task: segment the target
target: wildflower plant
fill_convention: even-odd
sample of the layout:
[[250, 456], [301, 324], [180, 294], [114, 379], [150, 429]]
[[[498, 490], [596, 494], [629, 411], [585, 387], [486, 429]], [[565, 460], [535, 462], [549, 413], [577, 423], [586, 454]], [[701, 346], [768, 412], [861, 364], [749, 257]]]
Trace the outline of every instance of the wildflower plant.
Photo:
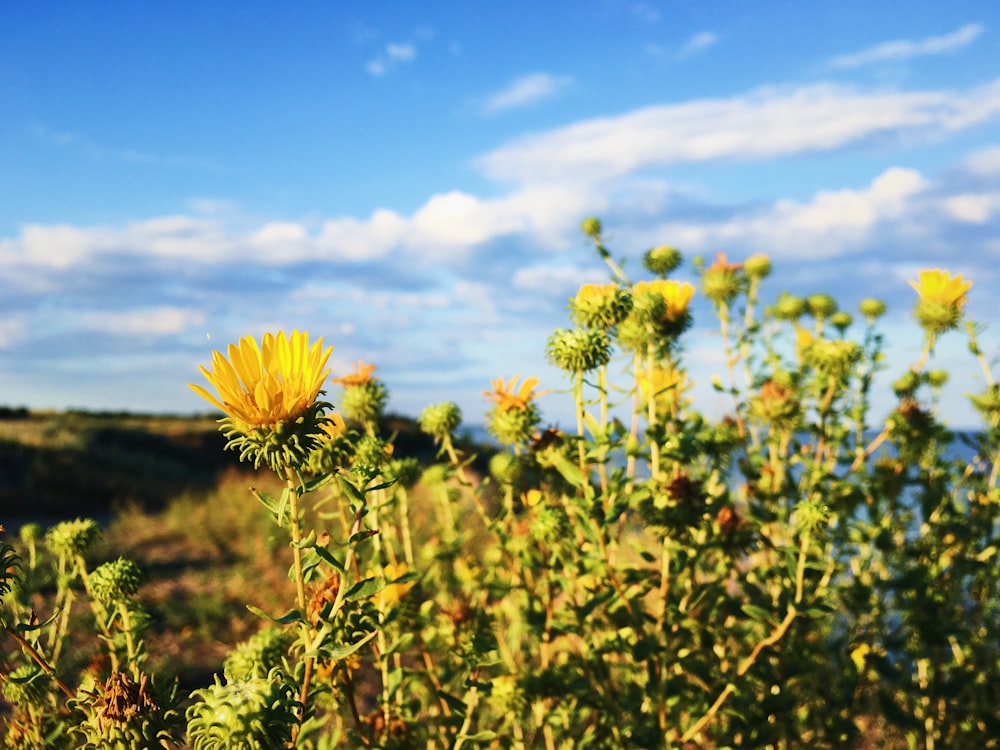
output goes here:
[[[202, 371], [215, 391], [191, 386], [224, 414], [219, 425], [243, 460], [275, 472], [281, 492], [252, 491], [282, 542], [273, 562], [287, 580], [285, 609], [264, 609], [249, 591], [247, 606], [259, 619], [258, 631], [234, 644], [214, 676], [183, 695], [147, 671], [154, 638], [143, 605], [143, 566], [101, 548], [101, 527], [85, 519], [23, 529], [19, 540], [0, 542], [0, 620], [8, 645], [0, 670], [6, 747], [517, 748], [853, 747], [990, 748], [1000, 734], [996, 710], [1000, 613], [1000, 396], [977, 324], [964, 318], [972, 283], [941, 270], [920, 273], [914, 314], [925, 348], [891, 385], [897, 400], [883, 419], [872, 411], [872, 389], [887, 367], [879, 322], [886, 303], [866, 298], [854, 314], [822, 291], [802, 297], [768, 291], [772, 261], [765, 255], [692, 264], [695, 279], [674, 278], [684, 256], [666, 244], [645, 253], [640, 266], [650, 278], [631, 280], [609, 250], [601, 221], [591, 218], [581, 227], [611, 275], [608, 284], [583, 286], [569, 301], [570, 324], [539, 344], [568, 381], [575, 424], [545, 426], [539, 378], [496, 378], [485, 393], [487, 430], [501, 443], [480, 461], [457, 436], [464, 415], [452, 401], [427, 406], [417, 421], [436, 455], [407, 455], [399, 438], [383, 430], [389, 390], [362, 361], [351, 374], [328, 380], [330, 347], [302, 332], [242, 338]], [[970, 355], [985, 382], [969, 399], [983, 421], [960, 460], [939, 408], [949, 372], [930, 366], [938, 338], [958, 335], [964, 322]], [[699, 410], [684, 352], [698, 295], [708, 301], [725, 365], [711, 380], [727, 407], [720, 417]], [[323, 400], [328, 382], [342, 388], [335, 405]], [[86, 663], [74, 652], [90, 636]]]

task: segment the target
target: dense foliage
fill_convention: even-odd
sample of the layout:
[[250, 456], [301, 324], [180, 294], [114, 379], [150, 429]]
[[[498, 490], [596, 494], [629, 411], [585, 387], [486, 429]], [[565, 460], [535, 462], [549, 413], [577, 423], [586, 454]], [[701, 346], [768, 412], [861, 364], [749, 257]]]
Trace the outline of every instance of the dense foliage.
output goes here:
[[[280, 493], [256, 492], [263, 513], [287, 533], [288, 606], [268, 612], [251, 600], [262, 629], [228, 653], [213, 682], [185, 695], [146, 669], [150, 617], [137, 600], [144, 572], [128, 558], [93, 559], [99, 525], [87, 520], [23, 529], [20, 538], [2, 546], [0, 624], [14, 648], [1, 666], [7, 748], [287, 747], [458, 748], [903, 747], [994, 748], [1000, 735], [1000, 574], [997, 569], [1000, 453], [1000, 394], [963, 306], [971, 283], [937, 270], [920, 274], [915, 312], [925, 349], [893, 387], [899, 402], [881, 424], [872, 423], [871, 388], [884, 364], [879, 300], [861, 303], [858, 323], [827, 294], [760, 301], [771, 263], [763, 256], [697, 265], [701, 291], [717, 311], [726, 370], [713, 383], [733, 403], [727, 417], [713, 421], [692, 402], [682, 347], [695, 286], [671, 279], [682, 257], [670, 247], [653, 248], [642, 259], [649, 278], [633, 282], [603, 244], [600, 223], [590, 218], [583, 227], [613, 275], [607, 285], [585, 285], [569, 304], [573, 327], [555, 331], [545, 346], [550, 360], [566, 373], [576, 430], [543, 429], [537, 378], [496, 379], [486, 426], [503, 447], [482, 476], [454, 443], [462, 412], [451, 402], [429, 406], [419, 423], [441, 448], [434, 462], [394, 457], [394, 437], [377, 429], [389, 392], [368, 364], [339, 379], [338, 409], [319, 399], [328, 349], [299, 332], [238, 342], [203, 372], [221, 396], [196, 388], [227, 414], [222, 424], [231, 445], [247, 461], [271, 467], [286, 484]], [[928, 368], [938, 338], [963, 329], [986, 383], [971, 399], [984, 421], [964, 446], [942, 423], [935, 404], [948, 372]], [[74, 670], [67, 646], [89, 638], [100, 645], [102, 658]], [[70, 627], [83, 606], [90, 635]]]

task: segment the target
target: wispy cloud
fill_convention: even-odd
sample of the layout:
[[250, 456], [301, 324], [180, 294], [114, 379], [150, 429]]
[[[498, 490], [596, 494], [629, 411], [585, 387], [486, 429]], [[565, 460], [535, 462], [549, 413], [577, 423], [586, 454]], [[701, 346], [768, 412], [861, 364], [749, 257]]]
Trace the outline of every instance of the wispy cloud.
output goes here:
[[490, 95], [482, 107], [483, 114], [494, 114], [532, 104], [551, 97], [572, 83], [572, 79], [565, 76], [556, 76], [546, 73], [539, 72], [526, 75], [514, 80], [502, 89]]
[[880, 62], [908, 60], [915, 57], [944, 54], [958, 50], [967, 46], [977, 39], [985, 30], [985, 26], [979, 23], [971, 23], [963, 26], [947, 34], [929, 37], [919, 40], [910, 40], [902, 39], [885, 42], [858, 52], [837, 56], [829, 62], [831, 68], [849, 69]]
[[101, 161], [113, 161], [173, 168], [212, 170], [218, 169], [215, 165], [206, 160], [189, 156], [155, 153], [131, 147], [119, 147], [103, 144], [82, 133], [70, 131], [57, 130], [41, 125], [36, 125], [31, 128], [31, 133], [37, 141], [58, 148], [73, 151], [90, 159]]
[[582, 121], [567, 127], [523, 137], [482, 156], [477, 163], [493, 179], [526, 182], [553, 180], [607, 179], [645, 168], [722, 159], [761, 159], [806, 152], [829, 151], [877, 137], [927, 136], [936, 137], [1000, 117], [1000, 78], [970, 90], [915, 91], [867, 90], [829, 84], [815, 84], [792, 88], [765, 88], [729, 98], [707, 99], [641, 108], [621, 115]]
[[383, 76], [399, 64], [409, 63], [416, 59], [417, 53], [416, 46], [409, 42], [390, 42], [373, 58], [366, 65], [366, 71], [375, 76]]
[[718, 43], [719, 38], [716, 33], [709, 31], [703, 31], [695, 34], [686, 41], [677, 52], [678, 59], [686, 59], [704, 51]]

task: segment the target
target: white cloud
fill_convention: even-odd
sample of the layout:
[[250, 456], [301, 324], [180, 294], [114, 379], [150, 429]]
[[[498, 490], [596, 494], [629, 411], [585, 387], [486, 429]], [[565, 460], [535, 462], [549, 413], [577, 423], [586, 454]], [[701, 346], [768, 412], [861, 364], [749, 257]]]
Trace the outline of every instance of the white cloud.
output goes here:
[[397, 65], [414, 61], [417, 55], [417, 51], [415, 45], [409, 42], [390, 42], [373, 58], [366, 63], [366, 70], [372, 75], [377, 77], [384, 75]]
[[929, 37], [916, 41], [903, 39], [886, 42], [858, 52], [835, 57], [829, 63], [831, 67], [844, 69], [857, 67], [879, 62], [905, 60], [920, 56], [937, 55], [955, 51], [969, 45], [985, 31], [985, 27], [978, 23], [970, 23], [963, 26], [948, 34]]
[[1000, 146], [994, 146], [973, 153], [967, 159], [965, 163], [965, 168], [974, 174], [981, 175], [989, 175], [1000, 174]]
[[949, 215], [956, 220], [971, 224], [984, 224], [989, 221], [995, 216], [1000, 215], [1000, 192], [988, 193], [962, 194], [945, 199], [944, 206]]
[[542, 72], [525, 75], [515, 80], [502, 89], [490, 95], [483, 106], [482, 111], [486, 114], [493, 114], [529, 105], [551, 97], [572, 83], [572, 79], [564, 76], [556, 76]]
[[713, 222], [670, 222], [657, 228], [656, 233], [690, 252], [711, 252], [720, 248], [737, 248], [748, 251], [764, 251], [776, 257], [802, 258], [822, 258], [861, 250], [867, 247], [873, 233], [880, 225], [895, 222], [912, 215], [914, 200], [926, 190], [927, 182], [920, 174], [912, 170], [895, 167], [887, 170], [875, 178], [867, 188], [817, 192], [808, 203], [780, 199], [764, 209]]
[[964, 92], [862, 90], [831, 84], [816, 84], [793, 88], [763, 88], [732, 98], [707, 99], [641, 108], [621, 115], [587, 120], [562, 128], [521, 138], [479, 157], [477, 164], [491, 178], [524, 182], [554, 180], [600, 180], [620, 176], [642, 168], [659, 167], [675, 163], [727, 159], [763, 159], [806, 152], [832, 150], [879, 135], [919, 135], [935, 137], [992, 119], [1000, 115], [1000, 79]]
[[703, 31], [693, 35], [682, 45], [677, 54], [678, 59], [686, 59], [701, 52], [718, 43], [719, 38], [716, 33], [709, 31]]
[[160, 306], [144, 308], [133, 308], [126, 311], [118, 310], [66, 310], [64, 324], [75, 330], [81, 329], [105, 333], [135, 336], [163, 336], [182, 332], [193, 326], [198, 326], [204, 323], [205, 317], [200, 311], [170, 306]]

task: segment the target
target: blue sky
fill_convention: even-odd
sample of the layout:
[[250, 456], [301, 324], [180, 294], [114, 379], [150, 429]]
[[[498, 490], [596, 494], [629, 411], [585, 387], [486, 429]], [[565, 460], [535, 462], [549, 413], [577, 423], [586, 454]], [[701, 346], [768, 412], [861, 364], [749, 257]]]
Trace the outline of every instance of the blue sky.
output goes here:
[[[545, 362], [544, 344], [580, 283], [605, 279], [604, 270], [578, 230], [583, 217], [601, 216], [613, 251], [637, 278], [643, 251], [666, 242], [692, 255], [770, 253], [776, 268], [764, 294], [830, 292], [850, 311], [865, 296], [883, 297], [891, 307], [883, 325], [896, 371], [918, 356], [921, 335], [909, 317], [914, 295], [906, 283], [921, 267], [942, 267], [971, 277], [970, 317], [993, 325], [1000, 296], [1000, 5], [989, 0], [894, 4], [677, 0], [581, 0], [575, 3], [341, 2], [5, 3], [0, 15], [0, 403], [41, 408], [71, 407], [189, 413], [206, 407], [186, 386], [214, 349], [247, 334], [302, 327], [334, 344], [334, 374], [343, 374], [360, 358], [377, 363], [396, 412], [415, 415], [428, 403], [454, 399], [472, 424], [481, 421], [491, 377], [536, 374], [553, 390], [565, 384]], [[713, 318], [702, 300], [684, 346], [702, 408], [724, 410], [706, 384], [723, 363]], [[944, 411], [958, 425], [971, 418], [963, 393], [983, 387], [960, 335], [952, 334], [939, 345], [938, 362], [956, 370]], [[540, 404], [548, 421], [566, 421], [569, 399], [550, 394]], [[999, 354], [996, 326], [983, 335], [988, 356]], [[678, 276], [693, 278], [689, 261]]]

